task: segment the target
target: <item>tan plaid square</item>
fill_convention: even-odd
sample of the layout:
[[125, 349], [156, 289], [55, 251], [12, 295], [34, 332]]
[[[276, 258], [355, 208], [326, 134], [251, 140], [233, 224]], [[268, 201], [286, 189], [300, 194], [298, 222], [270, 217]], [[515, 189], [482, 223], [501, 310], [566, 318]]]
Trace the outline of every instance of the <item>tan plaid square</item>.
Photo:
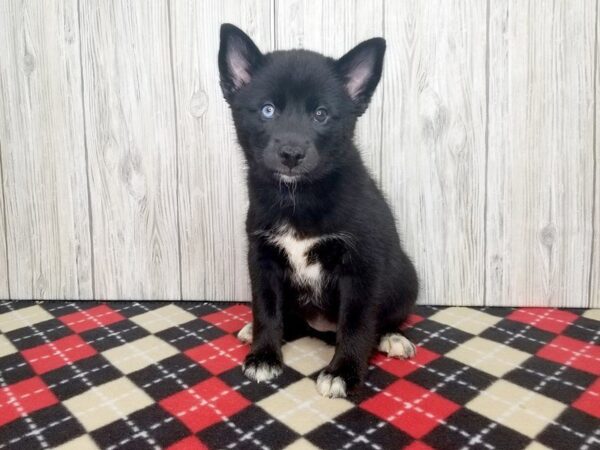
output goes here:
[[172, 304], [132, 317], [130, 320], [149, 331], [152, 333], [156, 333], [169, 328], [177, 326], [190, 321], [196, 319], [194, 315]]
[[465, 364], [499, 377], [512, 370], [532, 355], [509, 347], [502, 344], [478, 337], [474, 337], [446, 354], [446, 356], [454, 359]]
[[14, 353], [18, 351], [4, 335], [0, 335], [0, 357], [1, 357]]
[[35, 305], [28, 307], [8, 312], [0, 315], [0, 331], [5, 333], [24, 327], [30, 326], [43, 321], [53, 319], [53, 316], [38, 305]]
[[497, 317], [475, 309], [460, 307], [449, 307], [441, 310], [429, 318], [432, 320], [453, 327], [466, 332], [476, 335], [499, 322], [502, 317]]
[[331, 399], [323, 397], [316, 391], [315, 384], [312, 380], [305, 378], [285, 388], [257, 403], [260, 407], [292, 429], [300, 434], [304, 434], [325, 423], [353, 407], [352, 403], [344, 399]]
[[582, 316], [593, 320], [600, 321], [600, 309], [592, 309], [585, 311], [582, 315]]
[[533, 438], [562, 412], [567, 406], [557, 401], [503, 380], [498, 380], [480, 395], [467, 404], [466, 407], [492, 420], [516, 430], [525, 435]]
[[60, 446], [56, 447], [56, 450], [94, 450], [99, 448], [91, 438], [89, 435], [83, 435], [74, 439]]
[[284, 448], [286, 449], [283, 450], [319, 450], [319, 448], [315, 446], [305, 439], [301, 438]]
[[151, 335], [103, 352], [103, 356], [122, 372], [128, 374], [148, 366], [178, 353], [177, 349], [155, 336]]
[[321, 340], [309, 337], [305, 337], [295, 341], [287, 343], [282, 347], [283, 359], [285, 364], [293, 368], [304, 375], [309, 375], [325, 367], [331, 361], [334, 352], [334, 348], [326, 344]]
[[123, 377], [91, 389], [64, 402], [65, 407], [81, 422], [87, 431], [92, 431], [103, 426], [128, 415], [153, 403], [151, 398], [128, 379]]

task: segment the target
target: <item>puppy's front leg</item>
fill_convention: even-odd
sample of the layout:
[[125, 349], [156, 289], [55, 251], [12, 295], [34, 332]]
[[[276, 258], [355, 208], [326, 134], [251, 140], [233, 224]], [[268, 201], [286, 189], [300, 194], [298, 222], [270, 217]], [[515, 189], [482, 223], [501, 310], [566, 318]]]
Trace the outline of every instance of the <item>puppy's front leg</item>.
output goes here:
[[376, 326], [375, 322], [376, 312], [374, 305], [369, 303], [371, 292], [363, 277], [346, 276], [341, 278], [339, 287], [340, 291], [340, 306], [336, 339], [336, 349], [332, 360], [329, 364], [320, 374], [317, 381], [317, 390], [321, 395], [332, 398], [345, 397], [348, 391], [360, 383], [366, 374], [369, 360], [376, 338]]
[[249, 378], [258, 382], [267, 381], [281, 374], [282, 370], [282, 363], [281, 348], [283, 332], [283, 321], [281, 308], [282, 304], [282, 283], [279, 271], [272, 260], [267, 255], [262, 253], [260, 248], [251, 245], [249, 251], [250, 272], [253, 298], [252, 303], [253, 316], [252, 337], [252, 348], [245, 360], [243, 367], [244, 374]]

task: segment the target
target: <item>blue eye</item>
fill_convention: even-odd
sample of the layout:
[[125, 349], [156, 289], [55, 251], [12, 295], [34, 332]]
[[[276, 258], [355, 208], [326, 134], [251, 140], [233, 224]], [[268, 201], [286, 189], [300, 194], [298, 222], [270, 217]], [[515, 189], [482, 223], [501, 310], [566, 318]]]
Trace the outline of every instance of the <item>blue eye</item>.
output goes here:
[[275, 113], [275, 109], [274, 105], [268, 103], [262, 106], [261, 113], [264, 118], [269, 119], [273, 118]]

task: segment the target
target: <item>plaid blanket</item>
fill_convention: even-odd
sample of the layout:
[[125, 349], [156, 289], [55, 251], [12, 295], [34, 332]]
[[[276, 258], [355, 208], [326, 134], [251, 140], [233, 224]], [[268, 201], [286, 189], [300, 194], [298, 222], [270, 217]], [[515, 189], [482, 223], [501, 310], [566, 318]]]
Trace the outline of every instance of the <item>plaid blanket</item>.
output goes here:
[[373, 449], [483, 448], [487, 449], [556, 448], [600, 448], [600, 310], [417, 307], [404, 333], [418, 345], [417, 356], [411, 360], [390, 359], [379, 353], [373, 357], [366, 383], [348, 398], [332, 400], [318, 396], [314, 380], [333, 355], [333, 348], [313, 338], [303, 338], [283, 345], [285, 372], [272, 382], [257, 384], [244, 378], [239, 367], [249, 348], [234, 336], [251, 318], [249, 306], [229, 303], [163, 302], [0, 302], [0, 448], [136, 448], [202, 449], [206, 448]]

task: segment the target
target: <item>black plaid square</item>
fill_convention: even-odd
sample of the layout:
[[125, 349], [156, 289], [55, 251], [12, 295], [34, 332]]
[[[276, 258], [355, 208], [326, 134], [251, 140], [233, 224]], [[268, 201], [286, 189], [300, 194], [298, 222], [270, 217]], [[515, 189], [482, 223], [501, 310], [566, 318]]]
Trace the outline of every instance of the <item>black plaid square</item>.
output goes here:
[[579, 317], [570, 325], [564, 330], [562, 334], [585, 342], [591, 342], [598, 339], [598, 325], [597, 321], [584, 317]]
[[557, 335], [550, 332], [542, 330], [527, 324], [505, 319], [503, 319], [494, 326], [489, 328], [480, 334], [481, 337], [498, 342], [503, 343], [509, 342], [511, 347], [533, 354], [543, 347]]
[[[349, 399], [354, 403], [359, 404], [381, 391], [385, 389], [397, 380], [397, 377], [386, 371], [376, 366], [371, 365], [366, 378], [366, 382], [357, 388], [352, 392], [349, 393]], [[316, 381], [318, 374], [314, 374], [312, 378]]]
[[45, 310], [47, 311], [55, 317], [59, 318], [58, 317], [78, 312], [82, 309], [85, 309], [91, 305], [100, 304], [100, 303], [85, 301], [80, 301], [78, 302], [57, 302], [54, 304], [44, 304]]
[[23, 418], [18, 419], [14, 421], [8, 426], [0, 427], [0, 444], [3, 448], [18, 449], [40, 449], [44, 448], [55, 447], [85, 434], [85, 431], [81, 424], [76, 420], [62, 404], [57, 404], [36, 411]]
[[0, 301], [0, 314], [6, 313], [20, 309], [22, 309], [38, 304], [38, 302], [27, 300], [21, 300], [19, 301]]
[[566, 409], [559, 417], [537, 436], [536, 440], [543, 444], [552, 448], [585, 448], [584, 445], [589, 449], [596, 449], [600, 448], [600, 421], [597, 419], [593, 420], [590, 416], [583, 412], [573, 409]]
[[414, 438], [372, 414], [364, 410], [357, 408], [344, 413], [337, 417], [334, 422], [325, 423], [306, 435], [306, 439], [312, 443], [318, 448], [327, 450], [350, 449], [382, 449], [403, 448], [412, 442]]
[[415, 314], [424, 318], [427, 318], [440, 311], [443, 307], [438, 306], [424, 305], [416, 305], [413, 311], [414, 313]]
[[109, 304], [117, 311], [126, 318], [130, 318], [165, 306], [171, 303], [168, 302], [154, 301], [152, 302], [110, 302]]
[[510, 307], [484, 307], [486, 308], [481, 308], [481, 311], [494, 316], [498, 317], [503, 318], [511, 314], [514, 310], [514, 308]]
[[212, 341], [226, 334], [227, 333], [213, 325], [197, 318], [196, 320], [158, 332], [156, 335], [181, 351], [184, 351], [204, 343]]
[[180, 391], [185, 390], [186, 387], [194, 385], [212, 376], [208, 371], [194, 362], [183, 354], [177, 354], [160, 361], [160, 368], [155, 364], [149, 366], [129, 374], [128, 377], [139, 387], [156, 401], [159, 401]]
[[89, 433], [102, 449], [119, 448], [142, 449], [164, 448], [190, 435], [190, 431], [179, 421], [161, 408], [156, 403], [129, 415], [126, 419], [118, 420]]
[[251, 406], [229, 418], [229, 422], [220, 422], [197, 433], [200, 440], [210, 448], [232, 449], [245, 448], [284, 448], [296, 439], [299, 435], [280, 422], [276, 418], [269, 415], [257, 406]]
[[428, 389], [435, 389], [436, 392], [458, 404], [463, 405], [467, 403], [488, 387], [496, 378], [471, 366], [465, 365], [446, 357], [442, 357], [433, 361], [426, 366], [408, 375], [406, 379], [418, 385]]
[[230, 386], [235, 388], [241, 395], [255, 403], [275, 393], [280, 389], [282, 389], [302, 379], [303, 375], [299, 373], [290, 367], [284, 367], [283, 373], [275, 379], [273, 383], [253, 383], [245, 377], [240, 367], [235, 367], [223, 373], [219, 377]]
[[6, 332], [6, 336], [17, 349], [22, 350], [45, 344], [47, 341], [53, 341], [72, 334], [74, 333], [61, 322], [55, 319], [52, 319], [41, 322], [35, 324], [35, 331], [30, 327], [19, 328], [13, 331]]
[[222, 304], [217, 304], [213, 302], [204, 302], [184, 301], [179, 303], [177, 305], [186, 311], [191, 313], [199, 318], [206, 315], [213, 313], [230, 306], [236, 304], [233, 302], [226, 305]]
[[63, 401], [89, 390], [91, 386], [96, 386], [118, 378], [122, 376], [121, 372], [110, 364], [102, 355], [98, 354], [75, 362], [46, 373], [41, 376], [44, 381], [60, 400]]
[[533, 389], [546, 396], [557, 400], [567, 404], [574, 402], [593, 382], [597, 378], [592, 375], [570, 367], [563, 366], [557, 363], [544, 359], [536, 357], [532, 357], [504, 376], [505, 379], [528, 389]]
[[0, 358], [0, 385], [9, 385], [22, 380], [30, 378], [36, 375], [30, 365], [20, 353], [13, 353]]
[[123, 320], [112, 324], [96, 328], [80, 333], [81, 337], [99, 352], [102, 352], [121, 345], [126, 342], [131, 342], [149, 335], [150, 333], [136, 324], [128, 320]]
[[472, 335], [461, 330], [427, 319], [420, 322], [413, 327], [405, 331], [405, 335], [414, 343], [438, 354], [444, 354], [448, 352], [470, 339]]
[[[437, 427], [422, 440], [433, 448], [452, 450], [466, 448], [477, 448], [490, 450], [497, 449], [504, 449], [517, 450], [525, 448], [530, 443], [531, 439], [509, 428], [491, 421], [485, 417], [467, 409], [461, 409], [446, 419], [446, 423]], [[482, 434], [482, 430], [487, 431]]]

